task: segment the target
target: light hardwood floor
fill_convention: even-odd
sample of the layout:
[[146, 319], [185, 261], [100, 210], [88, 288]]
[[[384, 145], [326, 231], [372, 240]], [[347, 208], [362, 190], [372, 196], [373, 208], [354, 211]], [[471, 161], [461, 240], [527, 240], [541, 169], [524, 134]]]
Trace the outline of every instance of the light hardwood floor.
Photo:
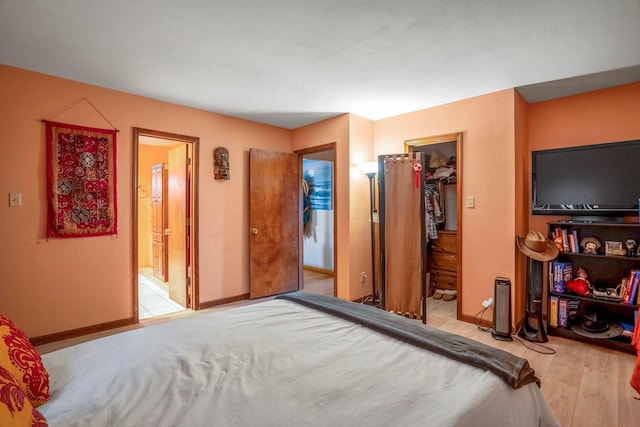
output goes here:
[[[634, 400], [639, 395], [628, 385], [635, 361], [634, 355], [582, 343], [551, 335], [545, 346], [554, 350], [556, 354], [541, 354], [527, 347], [520, 341], [498, 341], [493, 339], [489, 333], [480, 331], [474, 324], [457, 321], [455, 317], [456, 302], [427, 299], [427, 323], [431, 326], [473, 339], [504, 350], [527, 359], [542, 382], [541, 390], [562, 426], [571, 427], [576, 426], [630, 427], [640, 425], [640, 400]], [[264, 301], [272, 298], [264, 298], [257, 300], [245, 300], [196, 312], [188, 311], [142, 321], [140, 325], [44, 345], [37, 348], [41, 354], [81, 342], [130, 329], [168, 321], [180, 317], [212, 312]], [[319, 275], [306, 281], [305, 291], [333, 295], [333, 278]], [[546, 351], [535, 343], [524, 341], [527, 346]]]
[[[585, 426], [629, 427], [640, 425], [640, 400], [634, 400], [638, 395], [629, 384], [636, 356], [625, 353], [554, 336], [549, 336], [549, 342], [542, 345], [554, 350], [555, 354], [541, 354], [524, 346], [522, 341], [498, 341], [492, 338], [490, 333], [479, 331], [475, 325], [455, 320], [455, 301], [448, 302], [429, 298], [427, 306], [427, 323], [431, 326], [464, 336], [504, 350], [527, 359], [541, 381], [541, 391], [562, 426]], [[528, 346], [548, 351], [532, 342], [523, 341]]]
[[317, 293], [325, 295], [334, 295], [334, 277], [331, 275], [325, 274], [321, 272], [305, 269], [304, 272], [303, 287], [302, 291], [313, 293]]

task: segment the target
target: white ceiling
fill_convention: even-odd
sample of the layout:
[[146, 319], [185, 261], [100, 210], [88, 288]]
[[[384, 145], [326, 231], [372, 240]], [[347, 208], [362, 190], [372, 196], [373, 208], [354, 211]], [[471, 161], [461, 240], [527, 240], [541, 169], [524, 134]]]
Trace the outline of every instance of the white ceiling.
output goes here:
[[375, 120], [517, 86], [529, 102], [632, 82], [640, 80], [640, 0], [386, 0], [0, 0], [0, 63], [138, 95], [291, 129], [347, 112]]

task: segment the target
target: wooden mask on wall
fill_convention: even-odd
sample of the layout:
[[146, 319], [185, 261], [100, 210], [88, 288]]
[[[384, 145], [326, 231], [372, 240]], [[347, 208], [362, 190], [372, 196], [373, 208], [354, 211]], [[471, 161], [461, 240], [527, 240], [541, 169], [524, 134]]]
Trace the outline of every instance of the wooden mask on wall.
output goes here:
[[223, 147], [217, 147], [214, 151], [214, 178], [217, 180], [230, 180], [229, 163], [229, 153], [227, 148]]

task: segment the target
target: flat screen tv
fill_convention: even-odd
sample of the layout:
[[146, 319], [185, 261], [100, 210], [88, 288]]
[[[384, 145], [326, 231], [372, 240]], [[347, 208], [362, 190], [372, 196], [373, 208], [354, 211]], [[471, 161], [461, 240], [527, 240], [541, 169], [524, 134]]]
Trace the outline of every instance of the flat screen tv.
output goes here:
[[640, 196], [640, 140], [633, 140], [592, 145], [535, 151], [532, 152], [532, 215], [567, 215], [578, 221], [588, 221], [591, 216], [596, 220], [620, 220], [625, 216], [638, 216], [638, 200]]

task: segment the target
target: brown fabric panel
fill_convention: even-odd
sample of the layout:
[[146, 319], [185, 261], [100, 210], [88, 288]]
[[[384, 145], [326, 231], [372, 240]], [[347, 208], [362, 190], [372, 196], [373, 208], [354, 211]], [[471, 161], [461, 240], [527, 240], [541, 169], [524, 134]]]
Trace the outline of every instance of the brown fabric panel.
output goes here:
[[403, 156], [401, 160], [394, 158], [385, 158], [384, 169], [385, 215], [385, 270], [386, 274], [385, 289], [385, 309], [416, 317], [421, 315], [420, 307], [422, 278], [421, 218], [420, 205], [423, 199], [420, 189], [416, 187], [416, 175], [413, 169], [413, 165], [419, 162], [418, 158]]

